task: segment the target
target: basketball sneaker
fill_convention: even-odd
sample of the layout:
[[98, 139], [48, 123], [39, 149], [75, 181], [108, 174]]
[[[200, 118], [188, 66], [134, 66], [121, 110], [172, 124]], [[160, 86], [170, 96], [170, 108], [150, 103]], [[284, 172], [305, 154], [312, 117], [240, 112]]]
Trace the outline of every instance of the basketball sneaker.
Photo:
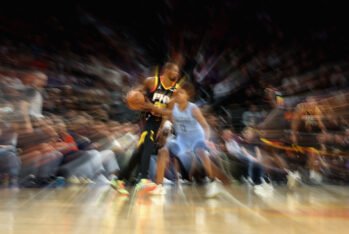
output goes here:
[[148, 179], [142, 179], [137, 183], [135, 188], [137, 192], [143, 192], [141, 193], [145, 192], [144, 193], [150, 192], [156, 189], [157, 187], [157, 185], [155, 183]]
[[292, 189], [300, 185], [301, 181], [301, 177], [299, 172], [297, 171], [294, 172], [288, 171], [287, 178], [287, 187], [290, 189]]
[[320, 185], [322, 182], [322, 178], [321, 174], [313, 170], [312, 171], [311, 169], [309, 178], [311, 183], [315, 185]]
[[206, 187], [206, 192], [205, 197], [208, 198], [213, 198], [217, 196], [222, 193], [222, 187], [220, 183], [215, 180], [213, 181], [208, 183], [208, 185]]
[[122, 195], [129, 195], [129, 192], [126, 190], [124, 181], [115, 179], [112, 179], [110, 183], [113, 188], [117, 190], [117, 192], [121, 194]]
[[150, 194], [155, 195], [165, 195], [166, 193], [166, 191], [163, 185], [162, 184], [158, 184], [155, 189], [150, 192]]
[[262, 179], [262, 183], [254, 186], [254, 193], [259, 196], [264, 197], [271, 197], [273, 195], [273, 191], [274, 189], [272, 184], [271, 183], [267, 183], [264, 179]]

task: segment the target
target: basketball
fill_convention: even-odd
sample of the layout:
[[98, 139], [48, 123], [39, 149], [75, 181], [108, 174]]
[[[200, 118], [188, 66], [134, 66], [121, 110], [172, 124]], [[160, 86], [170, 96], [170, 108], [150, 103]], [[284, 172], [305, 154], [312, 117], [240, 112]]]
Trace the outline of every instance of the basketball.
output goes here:
[[145, 102], [145, 98], [143, 94], [139, 91], [135, 90], [132, 90], [128, 92], [126, 98], [126, 102], [128, 106], [131, 110], [141, 110]]

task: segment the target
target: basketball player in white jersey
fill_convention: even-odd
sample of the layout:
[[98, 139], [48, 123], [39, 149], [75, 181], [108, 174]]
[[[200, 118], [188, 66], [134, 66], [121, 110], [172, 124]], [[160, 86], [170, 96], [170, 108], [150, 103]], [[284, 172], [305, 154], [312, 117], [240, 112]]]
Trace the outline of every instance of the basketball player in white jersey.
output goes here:
[[195, 162], [196, 162], [202, 165], [207, 175], [212, 181], [209, 186], [206, 196], [212, 197], [218, 194], [217, 185], [215, 179], [217, 177], [227, 184], [228, 180], [219, 170], [210, 159], [209, 150], [206, 143], [210, 138], [210, 128], [199, 108], [193, 103], [189, 101], [190, 97], [194, 92], [193, 85], [186, 83], [175, 91], [175, 104], [169, 114], [170, 116], [170, 120], [174, 123], [175, 138], [170, 140], [163, 148], [159, 150], [158, 155], [156, 182], [159, 186], [152, 192], [158, 194], [164, 194], [164, 190], [161, 184], [162, 184], [165, 170], [170, 158], [176, 160], [180, 166], [180, 171], [184, 177], [190, 177]]

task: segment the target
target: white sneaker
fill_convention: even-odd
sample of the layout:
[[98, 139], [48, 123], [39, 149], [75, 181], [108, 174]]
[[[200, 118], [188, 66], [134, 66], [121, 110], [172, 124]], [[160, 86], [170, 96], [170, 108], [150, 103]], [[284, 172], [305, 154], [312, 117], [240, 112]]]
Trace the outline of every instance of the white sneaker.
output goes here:
[[257, 195], [261, 195], [259, 196], [266, 197], [267, 195], [267, 191], [265, 191], [264, 186], [263, 188], [262, 184], [258, 185], [255, 185], [254, 188], [254, 193]]
[[274, 188], [272, 184], [273, 183], [268, 183], [263, 180], [263, 182], [262, 186], [269, 191], [273, 192]]
[[213, 181], [211, 182], [207, 185], [205, 197], [207, 198], [211, 198], [215, 197], [221, 193], [222, 191], [220, 187], [220, 185], [217, 181]]
[[175, 183], [173, 181], [169, 180], [166, 178], [163, 179], [163, 184], [173, 185]]
[[288, 171], [287, 180], [287, 185], [289, 189], [292, 189], [300, 185], [301, 181], [301, 177], [299, 172], [297, 171], [294, 172]]
[[311, 170], [310, 173], [310, 181], [313, 183], [317, 184], [321, 184], [322, 182], [322, 178], [321, 174], [315, 171]]
[[262, 179], [262, 184], [254, 186], [254, 190], [255, 194], [260, 196], [263, 197], [268, 197], [272, 196], [273, 192], [274, 189], [272, 184], [270, 183], [268, 183]]
[[166, 189], [162, 186], [164, 185], [160, 184], [158, 185], [157, 185], [155, 189], [150, 192], [150, 194], [155, 195], [165, 195], [166, 193]]
[[177, 183], [175, 186], [177, 193], [182, 194], [184, 194], [183, 187], [181, 183]]
[[247, 187], [251, 188], [252, 186], [253, 188], [254, 184], [251, 178], [250, 177], [246, 178], [247, 177], [242, 177], [243, 183], [247, 185]]

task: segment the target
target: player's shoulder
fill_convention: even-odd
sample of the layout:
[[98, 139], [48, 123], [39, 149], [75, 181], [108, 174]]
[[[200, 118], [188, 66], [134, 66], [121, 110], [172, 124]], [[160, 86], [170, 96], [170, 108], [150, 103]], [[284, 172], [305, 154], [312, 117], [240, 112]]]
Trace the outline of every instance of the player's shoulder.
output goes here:
[[145, 82], [154, 82], [156, 77], [154, 76], [150, 76], [145, 78]]
[[188, 107], [191, 112], [194, 113], [201, 112], [200, 108], [194, 103], [193, 102], [189, 102], [189, 103]]
[[145, 84], [147, 88], [152, 89], [156, 82], [156, 77], [154, 76], [149, 77], [145, 78], [144, 84]]
[[200, 107], [196, 106], [198, 105], [192, 102], [189, 102], [189, 106], [192, 108], [197, 108], [197, 109]]

